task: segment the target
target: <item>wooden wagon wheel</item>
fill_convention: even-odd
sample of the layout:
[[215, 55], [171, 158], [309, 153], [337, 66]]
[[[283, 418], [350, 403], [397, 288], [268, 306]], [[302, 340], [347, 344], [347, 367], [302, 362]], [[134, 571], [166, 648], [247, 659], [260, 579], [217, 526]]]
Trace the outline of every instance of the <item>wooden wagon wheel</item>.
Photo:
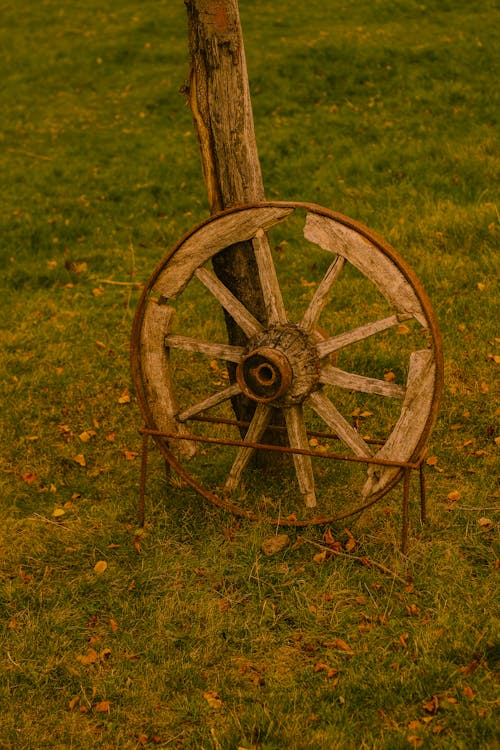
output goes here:
[[[429, 300], [416, 276], [399, 255], [372, 232], [352, 220], [321, 207], [304, 203], [267, 202], [233, 208], [211, 217], [190, 231], [158, 265], [144, 289], [135, 318], [132, 339], [132, 375], [145, 425], [169, 463], [185, 481], [210, 501], [245, 517], [270, 519], [279, 524], [303, 525], [334, 520], [362, 510], [381, 498], [402, 476], [401, 464], [420, 458], [435, 419], [442, 385], [442, 354], [439, 332]], [[252, 240], [267, 310], [267, 319], [259, 322], [229, 291], [207, 266], [215, 254], [239, 241]], [[283, 413], [288, 447], [273, 446], [268, 449], [291, 452], [290, 476], [279, 476], [282, 485], [267, 492], [261, 485], [278, 481], [266, 475], [255, 483], [247, 467], [277, 409]], [[222, 343], [224, 324], [214, 321], [199, 300], [203, 297], [234, 318], [247, 337], [246, 348]], [[293, 272], [280, 283], [269, 237], [279, 231], [281, 238], [300, 227], [300, 242], [295, 245], [283, 238], [278, 249], [286, 254], [283, 264]], [[244, 430], [231, 417], [230, 400], [242, 394], [255, 403], [255, 414]], [[353, 456], [353, 462], [321, 461], [326, 455]], [[301, 277], [304, 270], [320, 272], [317, 283]], [[300, 286], [295, 290], [292, 252], [299, 260], [295, 276]], [[373, 422], [376, 436], [364, 435]], [[233, 368], [231, 381], [224, 368]], [[254, 484], [260, 487], [253, 498]], [[198, 333], [190, 336], [191, 325]]]

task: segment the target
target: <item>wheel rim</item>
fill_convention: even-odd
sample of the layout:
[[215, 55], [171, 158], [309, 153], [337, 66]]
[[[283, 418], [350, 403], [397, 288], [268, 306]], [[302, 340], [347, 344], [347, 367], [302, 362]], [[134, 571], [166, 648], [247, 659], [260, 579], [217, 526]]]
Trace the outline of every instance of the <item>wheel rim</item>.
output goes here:
[[[374, 460], [404, 463], [419, 460], [435, 420], [442, 386], [442, 346], [434, 313], [421, 283], [399, 254], [371, 231], [351, 219], [309, 203], [267, 202], [234, 208], [205, 220], [185, 235], [155, 269], [142, 294], [135, 317], [131, 344], [133, 381], [146, 429], [150, 431], [165, 458], [183, 480], [209, 501], [241, 516], [266, 519], [281, 525], [303, 525], [328, 522], [361, 511], [383, 497], [402, 477], [401, 467], [367, 463], [356, 501], [351, 498], [342, 506], [326, 507], [318, 494], [319, 485], [315, 447], [318, 420], [341, 445], [342, 453], [351, 454], [358, 463]], [[277, 407], [283, 412], [289, 445], [294, 449], [292, 475], [301, 499], [300, 511], [294, 503], [282, 509], [278, 497], [270, 509], [256, 501], [248, 508], [246, 491], [242, 492], [249, 463]], [[256, 410], [243, 438], [223, 447], [234, 454], [222, 488], [214, 490], [189, 463], [200, 437], [191, 440], [194, 421], [211, 414], [214, 423], [223, 424], [219, 410], [241, 392], [256, 402]], [[305, 214], [302, 235], [329, 263], [299, 315], [291, 314], [277, 274], [268, 234]], [[233, 243], [245, 240], [253, 242], [268, 319], [261, 324], [237, 301], [206, 266], [214, 254]], [[177, 334], [172, 322], [175, 304], [178, 314], [192, 282], [235, 319], [248, 338], [247, 347], [237, 347], [202, 337]], [[382, 378], [346, 370], [331, 358], [382, 339], [396, 330], [404, 335], [411, 326], [416, 342], [423, 333], [426, 347], [406, 346], [407, 376], [403, 385], [391, 381], [391, 371]], [[331, 298], [348, 270], [356, 274], [355, 283], [367, 284], [377, 310], [384, 305], [388, 313], [334, 334], [319, 328], [325, 317], [335, 325]], [[358, 425], [350, 423], [344, 402], [343, 414], [332, 391], [348, 403], [351, 394], [398, 404], [395, 422], [378, 443], [364, 438]], [[236, 380], [195, 396], [177, 382], [177, 369], [171, 356], [232, 363], [236, 368]], [[331, 440], [324, 438], [329, 451], [321, 444], [323, 455], [332, 455]], [[178, 439], [168, 440], [157, 433], [175, 434]]]

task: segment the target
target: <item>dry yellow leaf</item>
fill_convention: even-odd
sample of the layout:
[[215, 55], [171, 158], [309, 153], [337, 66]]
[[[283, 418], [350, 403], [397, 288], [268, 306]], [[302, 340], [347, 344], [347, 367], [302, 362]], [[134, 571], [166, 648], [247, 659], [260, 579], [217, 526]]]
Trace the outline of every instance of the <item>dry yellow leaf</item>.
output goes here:
[[459, 500], [461, 497], [460, 491], [455, 490], [453, 491], [452, 491], [447, 495], [447, 499], [452, 502]]
[[394, 381], [396, 378], [395, 374], [391, 371], [388, 372], [384, 374], [384, 379], [385, 381], [390, 382]]
[[475, 697], [475, 693], [474, 692], [470, 687], [471, 686], [466, 685], [463, 690], [463, 693], [465, 697], [472, 701]]
[[211, 708], [218, 709], [222, 708], [222, 700], [219, 694], [215, 691], [206, 691], [202, 694], [204, 698], [210, 706]]
[[68, 706], [71, 711], [75, 706], [76, 706], [79, 701], [80, 700], [78, 695], [75, 695], [69, 702]]
[[106, 561], [102, 560], [100, 560], [95, 564], [94, 568], [94, 572], [99, 575], [103, 573], [107, 569], [108, 565]]
[[122, 452], [125, 459], [130, 461], [135, 460], [135, 458], [139, 455], [138, 452], [127, 450], [123, 450]]
[[55, 519], [59, 518], [65, 515], [65, 512], [63, 508], [55, 508], [52, 514]]
[[101, 701], [101, 702], [95, 705], [94, 710], [97, 712], [106, 713], [110, 713], [110, 702], [108, 701]]
[[86, 430], [79, 434], [79, 439], [83, 442], [89, 442], [97, 434], [95, 430]]
[[117, 403], [122, 404], [129, 403], [131, 399], [129, 389], [125, 389], [120, 396]]
[[73, 459], [76, 463], [83, 467], [87, 466], [86, 465], [86, 460], [83, 454], [79, 454], [75, 456], [74, 455]]
[[97, 662], [99, 658], [98, 654], [93, 648], [89, 648], [86, 654], [76, 656], [76, 660], [80, 662], [81, 664], [85, 665], [89, 665]]
[[493, 529], [494, 525], [491, 519], [490, 519], [486, 517], [482, 517], [478, 519], [478, 524], [481, 528], [482, 530], [487, 531]]
[[410, 333], [410, 328], [404, 324], [400, 324], [397, 328], [396, 330], [398, 334], [402, 335], [406, 335]]
[[319, 564], [324, 562], [326, 558], [327, 554], [326, 550], [325, 550], [318, 553], [313, 556], [313, 560], [314, 562]]

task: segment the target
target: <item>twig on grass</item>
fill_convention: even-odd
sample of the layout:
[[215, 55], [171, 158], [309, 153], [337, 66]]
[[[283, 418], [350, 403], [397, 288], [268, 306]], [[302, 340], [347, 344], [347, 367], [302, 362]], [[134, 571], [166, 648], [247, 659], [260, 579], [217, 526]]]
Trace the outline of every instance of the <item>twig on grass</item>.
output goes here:
[[373, 566], [397, 580], [406, 586], [408, 582], [386, 566], [367, 557], [362, 557], [354, 555], [350, 553], [343, 552], [333, 549], [333, 548], [303, 537], [298, 537], [296, 542], [307, 543], [322, 551], [324, 551], [328, 554], [344, 557], [351, 560], [354, 560], [368, 567]]
[[[38, 513], [34, 513], [33, 515], [38, 519], [40, 519], [47, 523], [54, 525], [59, 528], [61, 528], [69, 531], [71, 529], [60, 522], [54, 521]], [[30, 519], [27, 520], [37, 520], [32, 518]]]
[[143, 283], [139, 282], [134, 282], [118, 281], [106, 279], [99, 279], [97, 283], [105, 284], [123, 286], [133, 286], [137, 288], [141, 288]]
[[25, 150], [13, 148], [9, 148], [8, 151], [14, 153], [16, 153], [33, 158], [48, 161], [52, 161], [52, 157], [47, 156], [38, 154]]

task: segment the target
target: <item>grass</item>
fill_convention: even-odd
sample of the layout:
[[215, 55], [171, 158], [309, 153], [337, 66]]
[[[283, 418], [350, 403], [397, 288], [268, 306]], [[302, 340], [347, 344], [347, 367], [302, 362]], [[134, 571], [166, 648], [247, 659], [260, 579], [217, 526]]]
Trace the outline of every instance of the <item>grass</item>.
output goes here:
[[[399, 555], [399, 490], [347, 526], [357, 545], [351, 553], [343, 523], [330, 529], [345, 555], [323, 556], [324, 527], [291, 534], [291, 545], [272, 556], [263, 555], [261, 545], [274, 529], [241, 521], [203, 503], [187, 489], [167, 481], [159, 455], [151, 454], [146, 530], [137, 529], [139, 418], [130, 384], [128, 357], [131, 324], [140, 289], [167, 248], [208, 211], [189, 111], [178, 92], [188, 67], [183, 3], [64, 4], [23, 0], [3, 4], [1, 146], [1, 469], [0, 748], [135, 748], [143, 746], [202, 748], [490, 748], [495, 746], [495, 667], [498, 661], [498, 631], [493, 609], [498, 560], [494, 545], [498, 492], [496, 385], [498, 381], [498, 194], [498, 8], [494, 2], [415, 3], [380, 0], [329, 9], [325, 3], [241, 3], [259, 149], [268, 198], [319, 202], [367, 224], [394, 245], [419, 275], [437, 311], [445, 346], [445, 389], [440, 416], [429, 447], [429, 523], [421, 528], [413, 512], [408, 558]], [[356, 557], [369, 557], [399, 576], [362, 564]], [[100, 575], [93, 569], [100, 560], [108, 564]]]

